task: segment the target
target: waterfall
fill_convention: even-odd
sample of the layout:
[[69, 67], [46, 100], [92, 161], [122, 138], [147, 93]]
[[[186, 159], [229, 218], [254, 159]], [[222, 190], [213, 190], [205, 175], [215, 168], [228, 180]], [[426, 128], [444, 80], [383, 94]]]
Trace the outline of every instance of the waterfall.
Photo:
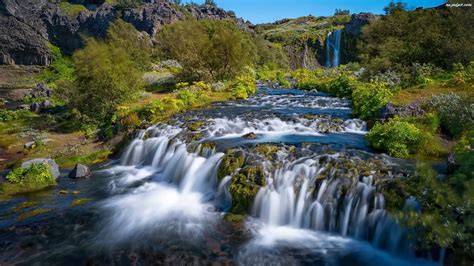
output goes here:
[[326, 43], [326, 67], [336, 67], [340, 65], [340, 52], [341, 36], [342, 30], [340, 29], [333, 32], [329, 32], [327, 36]]
[[188, 152], [187, 144], [183, 142], [176, 136], [183, 130], [177, 127], [158, 125], [139, 132], [135, 138], [126, 149], [122, 156], [120, 165], [108, 170], [115, 175], [110, 183], [110, 189], [114, 196], [104, 201], [101, 205], [105, 213], [109, 214], [98, 237], [105, 245], [118, 244], [124, 241], [134, 241], [140, 244], [144, 239], [159, 236], [161, 232], [166, 232], [170, 231], [186, 238], [198, 236], [206, 228], [216, 222], [215, 209], [224, 210], [230, 207], [231, 201], [227, 187], [231, 177], [226, 178], [219, 184], [217, 176], [218, 167], [224, 154], [213, 151], [198, 148], [196, 152]]
[[[293, 162], [288, 161], [281, 167], [271, 173], [266, 186], [261, 188], [257, 194], [253, 207], [252, 214], [268, 226], [279, 226], [306, 229], [340, 235], [370, 242], [374, 246], [398, 254], [410, 254], [408, 246], [404, 239], [404, 232], [388, 214], [384, 209], [384, 200], [383, 195], [377, 192], [373, 182], [372, 176], [365, 176], [359, 180], [351, 180], [345, 177], [339, 176], [338, 172], [327, 163], [321, 162], [320, 155], [301, 159]], [[320, 174], [329, 171], [329, 177], [321, 181]], [[337, 159], [337, 154], [331, 156]]]

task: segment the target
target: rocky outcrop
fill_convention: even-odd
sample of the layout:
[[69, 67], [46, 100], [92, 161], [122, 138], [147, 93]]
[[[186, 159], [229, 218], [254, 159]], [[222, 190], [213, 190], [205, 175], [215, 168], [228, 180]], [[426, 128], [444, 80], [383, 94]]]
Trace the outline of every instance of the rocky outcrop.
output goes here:
[[368, 24], [377, 18], [377, 16], [371, 13], [359, 13], [357, 14], [353, 14], [352, 13], [350, 22], [345, 26], [344, 31], [346, 34], [354, 36], [360, 36], [362, 27]]
[[414, 102], [410, 104], [405, 106], [396, 106], [390, 103], [383, 107], [380, 111], [380, 118], [383, 119], [387, 119], [392, 118], [396, 116], [407, 117], [419, 117], [423, 115], [424, 115], [425, 111], [423, 110], [422, 105], [420, 102]]
[[109, 25], [119, 17], [134, 25], [140, 31], [146, 32], [153, 38], [162, 26], [168, 24], [191, 17], [198, 19], [230, 19], [234, 20], [245, 29], [251, 29], [251, 24], [235, 17], [234, 13], [209, 5], [194, 5], [180, 6], [165, 0], [147, 0], [137, 8], [129, 9], [123, 9], [100, 0], [70, 0], [71, 3], [84, 5], [87, 9], [76, 15], [71, 15], [60, 9], [59, 0], [52, 1], [44, 0], [2, 0], [0, 4], [0, 56], [0, 64], [39, 65], [49, 65], [52, 59], [47, 43], [49, 42], [61, 48], [62, 52], [70, 54], [75, 50], [83, 46], [83, 36], [104, 37]]
[[49, 65], [52, 59], [50, 52], [46, 44], [47, 40], [30, 26], [11, 16], [4, 16], [0, 14], [0, 63], [5, 64], [43, 65]]

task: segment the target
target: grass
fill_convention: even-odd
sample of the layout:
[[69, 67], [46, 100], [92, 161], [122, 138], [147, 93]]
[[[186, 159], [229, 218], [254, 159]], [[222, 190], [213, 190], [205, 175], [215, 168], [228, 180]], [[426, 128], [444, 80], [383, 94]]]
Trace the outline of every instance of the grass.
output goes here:
[[100, 149], [102, 150], [97, 150], [89, 151], [83, 154], [72, 155], [68, 156], [63, 156], [54, 158], [60, 167], [71, 167], [78, 163], [87, 165], [96, 164], [103, 162], [107, 160], [110, 154], [112, 154], [111, 150], [107, 149]]
[[87, 10], [85, 6], [78, 4], [72, 4], [68, 2], [63, 0], [59, 5], [60, 10], [66, 14], [67, 15], [73, 17], [77, 16], [82, 12], [86, 10]]
[[411, 103], [417, 101], [425, 99], [430, 99], [434, 95], [441, 94], [454, 93], [462, 95], [474, 95], [474, 88], [469, 83], [463, 86], [455, 87], [449, 87], [444, 85], [443, 83], [439, 82], [423, 86], [416, 86], [405, 89], [395, 92], [391, 99], [391, 103], [398, 105], [406, 105]]

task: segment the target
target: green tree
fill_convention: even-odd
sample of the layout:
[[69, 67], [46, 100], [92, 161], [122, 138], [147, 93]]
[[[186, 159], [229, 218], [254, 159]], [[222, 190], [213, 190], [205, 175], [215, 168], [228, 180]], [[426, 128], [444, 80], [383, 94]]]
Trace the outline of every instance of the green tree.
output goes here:
[[136, 68], [134, 63], [125, 49], [92, 39], [87, 39], [86, 47], [74, 53], [73, 59], [76, 70], [77, 78], [70, 88], [68, 97], [70, 106], [77, 109], [83, 114], [98, 121], [102, 121], [113, 114], [117, 106], [136, 94], [141, 89], [141, 72]]
[[235, 23], [228, 21], [204, 20], [199, 21], [189, 20], [172, 24], [164, 27], [157, 37], [158, 43], [163, 57], [179, 61], [183, 67], [181, 74], [183, 80], [192, 81], [205, 80], [203, 81], [231, 79], [236, 76], [245, 66], [253, 64], [257, 58], [255, 45], [250, 35], [239, 28]]
[[474, 34], [470, 34], [474, 23], [474, 12], [468, 8], [426, 9], [406, 10], [405, 4], [392, 2], [386, 9], [387, 15], [382, 17], [363, 28], [362, 38], [358, 45], [358, 49], [361, 53], [361, 59], [364, 65], [368, 66], [370, 75], [379, 72], [384, 72], [390, 69], [394, 69], [408, 74], [413, 63], [425, 64], [432, 64], [446, 69], [459, 62], [466, 65], [474, 59]]
[[126, 51], [130, 58], [135, 64], [136, 68], [144, 70], [148, 69], [151, 63], [152, 54], [153, 54], [151, 41], [148, 35], [138, 32], [131, 24], [127, 23], [120, 19], [119, 19], [109, 26], [107, 33], [107, 40], [108, 44], [117, 48], [122, 48]]

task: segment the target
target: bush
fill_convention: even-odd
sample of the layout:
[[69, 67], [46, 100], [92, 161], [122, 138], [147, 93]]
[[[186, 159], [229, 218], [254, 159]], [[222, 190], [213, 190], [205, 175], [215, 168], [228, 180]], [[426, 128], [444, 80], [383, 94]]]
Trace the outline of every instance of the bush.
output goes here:
[[367, 139], [371, 146], [376, 149], [387, 152], [389, 155], [397, 157], [406, 157], [411, 153], [416, 152], [421, 140], [422, 134], [420, 130], [414, 125], [408, 122], [402, 120], [398, 117], [395, 117], [384, 124], [377, 122], [375, 125], [366, 136]]
[[64, 81], [69, 81], [74, 80], [75, 77], [74, 72], [74, 68], [72, 60], [68, 57], [65, 57], [61, 52], [59, 48], [55, 46], [50, 43], [46, 43], [52, 54], [52, 62], [38, 77], [38, 79], [46, 83], [55, 83], [61, 80]]
[[464, 98], [456, 94], [451, 93], [449, 94], [437, 95], [432, 97], [431, 104], [439, 115], [441, 122], [442, 127], [454, 136], [460, 136], [464, 132], [474, 129], [474, 98]]
[[245, 66], [251, 65], [257, 60], [256, 48], [250, 35], [239, 28], [235, 23], [228, 21], [204, 20], [197, 21], [193, 20], [188, 20], [165, 26], [161, 31], [156, 38], [163, 57], [179, 61], [183, 68], [180, 74], [181, 79], [189, 81], [211, 81], [226, 80], [234, 78]]
[[119, 20], [111, 25], [107, 33], [107, 37], [104, 41], [100, 41], [90, 38], [86, 40], [86, 45], [83, 49], [76, 51], [73, 55], [73, 60], [76, 71], [76, 78], [62, 93], [71, 108], [76, 108], [82, 114], [89, 117], [97, 123], [100, 123], [111, 118], [115, 113], [117, 106], [135, 97], [142, 88], [142, 77], [143, 71], [147, 64], [150, 64], [146, 41], [142, 39], [142, 37], [131, 25]]
[[244, 73], [238, 76], [230, 85], [232, 93], [234, 98], [239, 99], [245, 99], [249, 97], [249, 95], [253, 94], [257, 92], [257, 89], [255, 85], [255, 73], [253, 69], [247, 68], [247, 69], [246, 73]]
[[361, 84], [352, 92], [353, 114], [363, 119], [369, 119], [377, 116], [381, 108], [387, 104], [391, 98], [392, 94], [389, 88], [383, 83], [374, 82]]
[[6, 177], [7, 182], [2, 185], [2, 191], [6, 194], [10, 195], [27, 192], [35, 191], [40, 190], [46, 187], [56, 185], [56, 180], [54, 177], [48, 164], [33, 164], [28, 168], [17, 168], [10, 172]]

